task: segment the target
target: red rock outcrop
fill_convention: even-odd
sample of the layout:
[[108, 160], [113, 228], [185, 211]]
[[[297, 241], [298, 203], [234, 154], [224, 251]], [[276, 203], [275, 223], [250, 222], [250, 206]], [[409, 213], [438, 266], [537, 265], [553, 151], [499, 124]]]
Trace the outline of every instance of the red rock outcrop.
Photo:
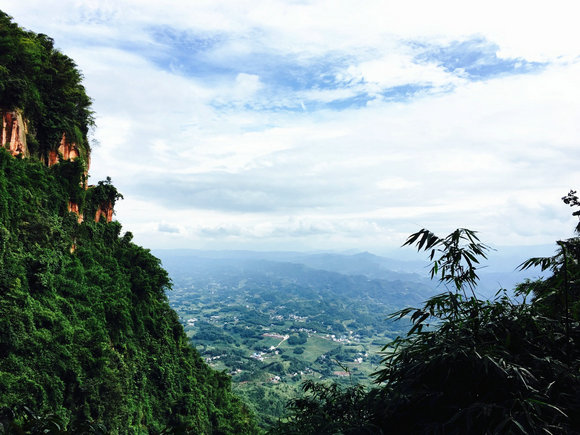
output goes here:
[[[80, 156], [80, 152], [79, 148], [76, 143], [68, 141], [65, 133], [63, 133], [58, 149], [49, 151], [47, 165], [50, 167], [62, 160], [75, 160]], [[90, 158], [87, 158], [86, 165], [86, 173], [88, 173], [89, 166], [90, 162]]]
[[74, 160], [80, 156], [80, 152], [77, 146], [74, 142], [72, 143], [67, 141], [65, 132], [63, 133], [58, 150], [59, 154], [61, 155], [63, 160]]
[[27, 125], [19, 110], [7, 111], [9, 110], [0, 109], [0, 113], [2, 120], [1, 142], [1, 146], [5, 148], [14, 156], [21, 155], [24, 157], [29, 157], [29, 152], [26, 141]]
[[[14, 156], [30, 157], [30, 153], [27, 146], [26, 137], [28, 130], [26, 121], [20, 110], [9, 110], [0, 108], [1, 128], [0, 145], [5, 148]], [[49, 167], [66, 160], [74, 160], [80, 157], [80, 149], [76, 143], [68, 141], [64, 132], [63, 134], [58, 149], [50, 150], [46, 156], [40, 159]], [[111, 202], [100, 204], [96, 212], [94, 220], [98, 223], [102, 218], [111, 223], [113, 216], [113, 206]], [[68, 203], [68, 211], [77, 214], [79, 223], [84, 222], [84, 217], [77, 203], [70, 201]], [[88, 173], [90, 162], [90, 154], [86, 155], [85, 180], [88, 179]], [[82, 186], [87, 189], [86, 180]], [[73, 243], [72, 252], [76, 246]]]
[[84, 219], [84, 217], [82, 213], [79, 208], [79, 206], [76, 202], [69, 201], [68, 204], [68, 211], [76, 214], [78, 218], [78, 223], [82, 223]]
[[107, 202], [107, 203], [102, 204], [101, 203], [97, 209], [95, 216], [95, 222], [99, 222], [101, 218], [105, 218], [107, 223], [111, 222], [113, 218], [113, 206], [111, 202]]
[[50, 150], [48, 154], [48, 161], [45, 163], [50, 167], [56, 164], [60, 161], [58, 153], [56, 150]]

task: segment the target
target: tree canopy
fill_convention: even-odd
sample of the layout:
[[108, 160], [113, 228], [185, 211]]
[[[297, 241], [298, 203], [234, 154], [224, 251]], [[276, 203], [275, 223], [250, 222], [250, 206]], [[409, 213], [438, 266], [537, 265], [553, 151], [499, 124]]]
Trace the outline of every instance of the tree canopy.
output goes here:
[[11, 17], [0, 10], [0, 109], [21, 109], [28, 122], [29, 134], [28, 144], [32, 154], [47, 158], [48, 151], [57, 149], [64, 132], [69, 141], [77, 144], [83, 158], [87, 158], [91, 150], [87, 137], [89, 129], [94, 123], [91, 102], [82, 83], [83, 78], [74, 61], [55, 48], [53, 39], [45, 35], [24, 30], [12, 21]]
[[[391, 434], [536, 433], [557, 434], [580, 433], [580, 290], [579, 286], [580, 238], [576, 236], [559, 242], [555, 257], [530, 259], [522, 264], [522, 268], [537, 266], [552, 273], [548, 278], [524, 282], [515, 289], [523, 301], [516, 301], [500, 290], [493, 301], [479, 300], [471, 291], [477, 284], [477, 269], [488, 248], [472, 230], [460, 229], [442, 238], [424, 229], [411, 235], [405, 243], [428, 252], [431, 263], [430, 275], [439, 279], [447, 291], [430, 299], [420, 308], [407, 308], [391, 315], [397, 318], [409, 318], [413, 323], [406, 337], [399, 337], [384, 348], [382, 366], [374, 375], [377, 386], [369, 390], [356, 386], [346, 387], [308, 383], [304, 387], [305, 395], [290, 402], [288, 418], [271, 431], [276, 434], [387, 433]], [[576, 193], [572, 191], [562, 200], [573, 207], [580, 206]]]

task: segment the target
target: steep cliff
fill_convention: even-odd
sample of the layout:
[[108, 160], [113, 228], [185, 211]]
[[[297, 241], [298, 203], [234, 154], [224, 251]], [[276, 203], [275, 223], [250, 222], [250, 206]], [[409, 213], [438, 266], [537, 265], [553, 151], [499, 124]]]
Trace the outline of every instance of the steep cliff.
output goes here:
[[[27, 120], [19, 109], [9, 110], [0, 108], [0, 117], [2, 118], [0, 147], [6, 149], [13, 157], [26, 158], [35, 158], [50, 167], [62, 162], [76, 161], [81, 158], [81, 150], [76, 143], [68, 141], [64, 132], [57, 149], [49, 149], [47, 154], [31, 154], [27, 145], [27, 137], [35, 141], [35, 136], [29, 134]], [[103, 217], [106, 222], [111, 222], [113, 216], [115, 199], [104, 198], [102, 203], [97, 204], [99, 212], [94, 215], [97, 222]], [[90, 157], [90, 150], [84, 150], [85, 159], [76, 162], [82, 166], [82, 174], [79, 174], [78, 187], [87, 190], [87, 185]], [[80, 223], [84, 220], [83, 200], [81, 204], [79, 196], [85, 195], [72, 194], [69, 200], [68, 211], [76, 214]]]
[[[2, 145], [0, 149], [0, 430], [12, 425], [18, 434], [33, 418], [33, 433], [40, 433], [56, 424], [72, 433], [100, 432], [127, 433], [256, 433], [255, 423], [244, 405], [231, 393], [229, 377], [208, 367], [191, 345], [165, 295], [171, 284], [166, 272], [148, 250], [134, 244], [130, 233], [121, 234], [121, 224], [111, 221], [115, 201], [121, 197], [108, 178], [87, 190], [87, 171], [90, 152], [86, 138], [90, 117], [90, 102], [80, 83], [80, 75], [72, 61], [56, 51], [48, 37], [21, 30], [0, 11], [0, 102], [2, 121]], [[78, 92], [59, 94], [55, 91], [71, 88]], [[50, 73], [55, 86], [47, 86]], [[59, 114], [51, 110], [57, 107], [63, 108]]]
[[[79, 160], [83, 166], [84, 177], [79, 181], [82, 187], [86, 188], [91, 152], [87, 135], [93, 123], [90, 98], [88, 97], [82, 84], [82, 76], [72, 60], [55, 49], [52, 39], [44, 35], [26, 31], [17, 26], [7, 15], [0, 11], [0, 116], [1, 120], [0, 147], [7, 149], [12, 156], [39, 160], [48, 166], [52, 166], [62, 161]], [[70, 199], [74, 203], [70, 208], [82, 219], [84, 214], [82, 201]], [[101, 207], [106, 208], [111, 204], [105, 203]]]
[[82, 75], [72, 60], [54, 48], [54, 41], [45, 35], [23, 30], [13, 22], [9, 16], [0, 11], [0, 112], [2, 116], [2, 147], [9, 147], [13, 155], [20, 153], [37, 158], [49, 165], [56, 163], [59, 154], [65, 159], [80, 157], [88, 163], [90, 150], [87, 134], [93, 123], [91, 100], [87, 95], [82, 84]]
[[[59, 145], [58, 149], [50, 149], [48, 153], [48, 157], [45, 163], [49, 166], [56, 164], [63, 160], [75, 160], [81, 156], [81, 151], [77, 144], [73, 142], [68, 141], [65, 133], [63, 132]], [[86, 150], [86, 163], [85, 174], [88, 174], [89, 169], [90, 155], [90, 150]]]
[[6, 110], [0, 108], [0, 116], [2, 119], [1, 142], [1, 146], [5, 148], [14, 156], [18, 156], [29, 157], [30, 154], [26, 142], [26, 135], [28, 131], [27, 126], [21, 113], [19, 110]]

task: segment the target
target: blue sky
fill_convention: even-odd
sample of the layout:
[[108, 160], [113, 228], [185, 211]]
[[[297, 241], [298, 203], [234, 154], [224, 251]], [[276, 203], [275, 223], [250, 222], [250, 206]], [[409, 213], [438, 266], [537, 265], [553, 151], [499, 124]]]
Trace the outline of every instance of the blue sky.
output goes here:
[[278, 249], [350, 249], [380, 252], [401, 245], [407, 235], [425, 226], [441, 234], [465, 226], [480, 231], [482, 239], [494, 245], [546, 244], [570, 235], [575, 221], [559, 199], [571, 188], [579, 188], [580, 110], [580, 30], [574, 18], [578, 11], [574, 1], [537, 2], [391, 1], [345, 2], [302, 0], [161, 2], [129, 0], [84, 2], [65, 0], [52, 4], [35, 0], [0, 2], [0, 7], [27, 29], [51, 35], [60, 49], [75, 60], [84, 73], [87, 90], [94, 100], [97, 126], [93, 133], [92, 182], [110, 176], [126, 198], [117, 207], [117, 217], [142, 245], [153, 248]]

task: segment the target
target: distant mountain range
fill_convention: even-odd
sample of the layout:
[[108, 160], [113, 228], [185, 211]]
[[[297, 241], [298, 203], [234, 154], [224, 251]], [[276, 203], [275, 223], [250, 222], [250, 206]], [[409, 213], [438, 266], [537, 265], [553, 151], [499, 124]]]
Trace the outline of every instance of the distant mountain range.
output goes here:
[[[154, 254], [159, 257], [171, 276], [177, 277], [192, 272], [198, 277], [202, 274], [220, 273], [225, 270], [236, 271], [237, 276], [245, 271], [249, 273], [273, 273], [291, 276], [296, 279], [303, 275], [305, 279], [315, 271], [324, 271], [348, 277], [358, 277], [367, 280], [380, 280], [419, 283], [432, 289], [431, 295], [442, 291], [437, 282], [432, 282], [428, 279], [429, 261], [401, 260], [380, 256], [365, 252], [351, 254], [319, 252], [265, 251], [220, 251], [176, 249], [174, 250], [153, 250]], [[540, 275], [539, 271], [531, 270], [524, 272], [516, 271], [517, 266], [527, 258], [522, 252], [513, 248], [507, 248], [507, 252], [493, 251], [489, 254], [489, 258], [479, 271], [480, 281], [478, 288], [478, 296], [484, 298], [492, 298], [500, 288], [512, 290], [516, 284], [528, 278], [533, 279]], [[549, 247], [536, 247], [528, 249], [529, 255], [550, 255]], [[316, 279], [320, 281], [320, 273]]]

